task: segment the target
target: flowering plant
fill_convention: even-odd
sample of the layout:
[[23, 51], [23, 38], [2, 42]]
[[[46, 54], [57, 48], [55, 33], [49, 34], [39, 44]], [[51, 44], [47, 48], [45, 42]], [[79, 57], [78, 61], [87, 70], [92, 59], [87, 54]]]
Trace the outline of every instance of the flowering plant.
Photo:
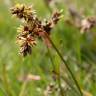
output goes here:
[[17, 31], [19, 32], [18, 36], [17, 37], [17, 41], [20, 47], [20, 53], [22, 56], [26, 56], [27, 54], [31, 54], [32, 52], [32, 51], [31, 47], [37, 44], [36, 41], [37, 38], [41, 38], [43, 39], [45, 43], [48, 47], [51, 46], [51, 45], [47, 37], [46, 38], [46, 34], [48, 37], [50, 34], [51, 29], [53, 28], [56, 23], [57, 25], [57, 23], [61, 17], [61, 10], [60, 12], [58, 11], [54, 12], [50, 20], [43, 21], [39, 20], [39, 19], [36, 14], [36, 11], [31, 7], [33, 6], [27, 6], [23, 4], [19, 4], [15, 5], [12, 9], [11, 7], [11, 13], [20, 19], [24, 19], [22, 20], [24, 21], [22, 25], [21, 24]]

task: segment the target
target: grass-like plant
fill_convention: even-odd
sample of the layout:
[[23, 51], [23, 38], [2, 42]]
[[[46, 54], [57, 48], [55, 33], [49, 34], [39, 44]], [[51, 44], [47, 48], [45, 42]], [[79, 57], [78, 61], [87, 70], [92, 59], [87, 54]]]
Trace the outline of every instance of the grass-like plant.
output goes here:
[[[23, 57], [27, 56], [27, 55], [32, 53], [32, 47], [33, 47], [37, 44], [37, 40], [43, 40], [45, 44], [48, 48], [48, 51], [50, 47], [54, 47], [53, 48], [57, 53], [59, 57], [60, 57], [64, 64], [65, 64], [66, 68], [70, 74], [73, 79], [75, 84], [77, 88], [78, 89], [76, 89], [68, 83], [70, 87], [74, 89], [77, 92], [78, 96], [83, 96], [82, 92], [73, 73], [72, 72], [66, 61], [61, 54], [55, 45], [50, 37], [51, 33], [51, 31], [55, 26], [58, 22], [62, 16], [62, 12], [60, 11], [53, 12], [53, 13], [50, 19], [45, 21], [39, 19], [37, 15], [36, 16], [36, 11], [31, 7], [33, 6], [27, 6], [23, 4], [19, 4], [15, 5], [12, 9], [11, 7], [11, 11], [12, 15], [14, 15], [18, 18], [23, 22], [17, 30], [18, 32], [17, 39], [17, 43], [18, 43], [20, 47], [20, 52], [19, 52]], [[59, 72], [58, 74], [54, 68], [54, 72], [56, 76], [57, 74], [56, 80], [57, 78], [59, 89], [60, 87], [60, 92], [61, 96], [64, 96], [64, 91], [63, 89], [61, 80], [62, 78], [60, 71]], [[53, 67], [55, 66], [54, 64]]]

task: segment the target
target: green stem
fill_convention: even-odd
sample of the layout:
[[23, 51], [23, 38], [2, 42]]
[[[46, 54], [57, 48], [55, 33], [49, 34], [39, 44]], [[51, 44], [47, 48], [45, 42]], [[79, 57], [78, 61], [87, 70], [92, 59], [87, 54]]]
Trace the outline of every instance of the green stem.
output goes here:
[[0, 86], [0, 90], [4, 96], [8, 96], [6, 92], [2, 87], [1, 83]]
[[[64, 96], [63, 90], [61, 84], [60, 71], [57, 78], [58, 79], [58, 83], [60, 90], [60, 92], [61, 96]], [[52, 63], [53, 69], [54, 72], [56, 70], [55, 67], [53, 60], [51, 56], [51, 54], [49, 48], [47, 46], [48, 52], [50, 56], [49, 56]]]
[[51, 55], [49, 48], [47, 47], [49, 58], [50, 56], [50, 60], [52, 63], [53, 71], [55, 71], [55, 67], [54, 62]]
[[51, 39], [47, 33], [45, 33], [46, 38], [49, 40], [52, 45], [53, 49], [54, 48], [58, 55], [61, 59], [65, 65], [73, 79], [81, 95], [82, 96], [83, 96], [82, 92], [78, 84], [78, 83], [73, 74], [67, 63], [64, 59], [59, 51]]
[[5, 88], [7, 92], [8, 96], [15, 96], [15, 94], [10, 87], [10, 83], [9, 85], [7, 74], [6, 69], [6, 64], [3, 64], [3, 80]]
[[26, 79], [23, 84], [22, 85], [22, 86], [19, 96], [24, 96], [26, 87], [28, 82], [27, 81]]
[[65, 77], [61, 76], [60, 76], [66, 83], [69, 87], [70, 85], [70, 88], [75, 92], [73, 93], [78, 94], [78, 91], [70, 84], [72, 83], [68, 81]]

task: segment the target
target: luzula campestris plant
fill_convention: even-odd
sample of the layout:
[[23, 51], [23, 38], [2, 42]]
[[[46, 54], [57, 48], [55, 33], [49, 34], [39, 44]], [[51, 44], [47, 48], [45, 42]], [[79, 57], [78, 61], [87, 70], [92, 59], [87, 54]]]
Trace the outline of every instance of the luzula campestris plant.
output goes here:
[[57, 23], [59, 20], [61, 16], [61, 12], [55, 11], [57, 12], [54, 12], [51, 18], [49, 19], [51, 20], [45, 21], [38, 20], [40, 19], [37, 16], [35, 10], [31, 7], [33, 6], [27, 6], [23, 4], [18, 4], [16, 5], [12, 8], [11, 9], [11, 13], [17, 17], [18, 18], [23, 20], [23, 24], [21, 25], [20, 26], [17, 31], [19, 32], [19, 33], [17, 37], [17, 41], [20, 47], [20, 53], [22, 56], [26, 56], [27, 54], [31, 54], [32, 50], [32, 48], [31, 47], [35, 45], [36, 45], [36, 39], [38, 38], [42, 38], [47, 45], [48, 46], [50, 46], [51, 45], [47, 37], [46, 38], [46, 33], [49, 37], [51, 29], [53, 28], [56, 23], [57, 25]]
[[[32, 49], [31, 47], [35, 45], [36, 45], [36, 39], [40, 38], [44, 40], [45, 43], [48, 47], [52, 45], [52, 46], [55, 50], [63, 62], [70, 73], [78, 89], [81, 94], [81, 96], [82, 96], [82, 93], [78, 84], [74, 76], [69, 67], [67, 63], [62, 56], [52, 41], [49, 36], [50, 36], [50, 32], [60, 19], [62, 15], [61, 14], [62, 11], [59, 12], [57, 11], [53, 13], [51, 18], [47, 21], [48, 20], [44, 21], [40, 20], [39, 19], [37, 16], [35, 10], [31, 7], [33, 6], [27, 6], [23, 4], [19, 4], [15, 5], [12, 9], [11, 7], [11, 13], [17, 17], [18, 18], [22, 20], [23, 20], [23, 24], [21, 25], [20, 26], [17, 31], [20, 33], [17, 36], [17, 43], [19, 44], [20, 48], [20, 54], [23, 56], [27, 56], [27, 55], [32, 53]], [[61, 91], [62, 96], [63, 96], [63, 94]], [[61, 90], [62, 92], [62, 89], [60, 86]], [[60, 79], [59, 80], [60, 82]]]

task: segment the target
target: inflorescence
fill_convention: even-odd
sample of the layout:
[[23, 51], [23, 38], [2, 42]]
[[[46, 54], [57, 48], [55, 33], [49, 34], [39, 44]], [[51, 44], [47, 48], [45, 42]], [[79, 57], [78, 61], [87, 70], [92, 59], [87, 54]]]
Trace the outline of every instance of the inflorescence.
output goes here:
[[19, 43], [20, 49], [20, 53], [22, 56], [26, 56], [27, 54], [31, 54], [32, 52], [32, 48], [30, 48], [37, 44], [36, 41], [36, 39], [40, 38], [44, 40], [44, 41], [47, 45], [47, 46], [51, 45], [47, 43], [49, 42], [47, 36], [46, 38], [46, 33], [49, 37], [50, 33], [50, 32], [54, 26], [59, 21], [61, 17], [61, 11], [59, 12], [57, 11], [53, 13], [51, 18], [50, 19], [50, 20], [43, 21], [39, 20], [39, 19], [36, 14], [36, 12], [33, 8], [32, 6], [27, 6], [23, 4], [18, 4], [16, 5], [12, 8], [11, 7], [11, 12], [13, 15], [14, 17], [14, 15], [18, 18], [22, 20], [23, 20], [23, 24], [21, 25], [20, 26], [17, 30], [18, 31], [17, 40], [18, 45]]

